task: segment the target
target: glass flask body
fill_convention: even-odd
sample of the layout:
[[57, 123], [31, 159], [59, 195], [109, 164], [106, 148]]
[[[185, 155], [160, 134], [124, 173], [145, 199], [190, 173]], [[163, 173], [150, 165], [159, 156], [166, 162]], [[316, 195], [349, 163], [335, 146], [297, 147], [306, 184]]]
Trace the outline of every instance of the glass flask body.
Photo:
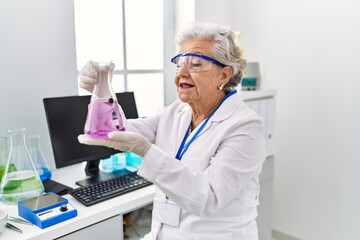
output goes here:
[[40, 135], [38, 134], [33, 134], [28, 136], [28, 148], [31, 158], [40, 177], [41, 181], [44, 181], [51, 178], [52, 173], [45, 159], [40, 143]]
[[0, 193], [2, 201], [8, 204], [16, 204], [20, 201], [41, 195], [44, 191], [43, 185], [38, 174], [31, 158], [28, 150], [26, 146], [25, 135], [26, 129], [22, 128], [17, 129], [8, 129], [10, 140], [10, 148], [9, 152], [6, 166], [4, 171], [4, 175], [0, 187]]
[[8, 148], [7, 137], [0, 137], [0, 184], [1, 182], [5, 168], [7, 160], [8, 154]]
[[99, 139], [108, 139], [107, 133], [114, 131], [125, 131], [125, 129], [122, 116], [122, 112], [118, 103], [118, 101], [112, 87], [112, 76], [114, 67], [114, 63], [100, 63], [94, 62], [94, 67], [97, 73], [97, 82], [94, 88], [88, 109], [88, 112], [84, 129], [84, 133], [94, 138]]

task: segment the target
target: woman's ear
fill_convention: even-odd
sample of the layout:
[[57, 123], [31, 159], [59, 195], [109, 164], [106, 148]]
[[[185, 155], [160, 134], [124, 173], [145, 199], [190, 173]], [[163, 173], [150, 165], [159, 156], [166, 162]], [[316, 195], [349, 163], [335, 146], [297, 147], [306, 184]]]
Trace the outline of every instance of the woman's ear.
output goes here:
[[232, 75], [233, 70], [232, 69], [230, 66], [225, 66], [224, 68], [223, 66], [222, 72], [223, 70], [222, 75], [222, 76], [221, 80], [224, 85], [226, 85], [231, 77]]

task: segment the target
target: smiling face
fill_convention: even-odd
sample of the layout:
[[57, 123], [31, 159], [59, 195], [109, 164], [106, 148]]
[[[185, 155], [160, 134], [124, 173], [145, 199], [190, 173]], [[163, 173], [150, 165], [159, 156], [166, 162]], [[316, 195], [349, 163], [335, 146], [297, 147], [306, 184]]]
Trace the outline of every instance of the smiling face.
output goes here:
[[[213, 63], [210, 70], [198, 72], [189, 72], [185, 64], [182, 65], [177, 71], [175, 75], [175, 84], [177, 88], [178, 97], [179, 97], [181, 101], [188, 103], [192, 108], [201, 109], [213, 108], [225, 96], [224, 92], [219, 90], [219, 85], [225, 85], [229, 79], [228, 73], [229, 67], [221, 67]], [[212, 46], [211, 41], [200, 39], [191, 39], [184, 42], [180, 45], [179, 53], [196, 53], [214, 58], [211, 52]]]

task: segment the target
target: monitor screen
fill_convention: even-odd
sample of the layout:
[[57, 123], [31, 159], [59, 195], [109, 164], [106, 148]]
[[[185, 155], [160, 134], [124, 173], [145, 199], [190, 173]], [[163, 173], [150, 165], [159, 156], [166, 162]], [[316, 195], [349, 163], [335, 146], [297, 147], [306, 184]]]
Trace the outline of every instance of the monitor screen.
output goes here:
[[[53, 150], [54, 158], [56, 167], [59, 168], [86, 161], [88, 162], [97, 161], [96, 166], [100, 159], [108, 158], [112, 154], [118, 153], [118, 151], [107, 147], [91, 146], [80, 144], [77, 139], [78, 135], [84, 133], [84, 128], [91, 96], [68, 96], [64, 97], [43, 98], [43, 100], [50, 138]], [[137, 109], [133, 92], [116, 93], [118, 101], [122, 108], [127, 119], [138, 118]]]

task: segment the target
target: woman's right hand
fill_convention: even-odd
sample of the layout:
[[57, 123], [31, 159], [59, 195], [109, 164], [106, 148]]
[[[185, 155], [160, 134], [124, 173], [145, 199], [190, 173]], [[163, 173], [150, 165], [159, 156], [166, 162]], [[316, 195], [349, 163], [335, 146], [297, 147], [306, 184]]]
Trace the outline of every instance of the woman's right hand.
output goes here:
[[94, 64], [90, 59], [86, 64], [81, 70], [79, 76], [80, 82], [79, 80], [79, 85], [81, 88], [86, 90], [90, 92], [91, 94], [94, 89], [94, 87], [97, 82], [97, 72]]

